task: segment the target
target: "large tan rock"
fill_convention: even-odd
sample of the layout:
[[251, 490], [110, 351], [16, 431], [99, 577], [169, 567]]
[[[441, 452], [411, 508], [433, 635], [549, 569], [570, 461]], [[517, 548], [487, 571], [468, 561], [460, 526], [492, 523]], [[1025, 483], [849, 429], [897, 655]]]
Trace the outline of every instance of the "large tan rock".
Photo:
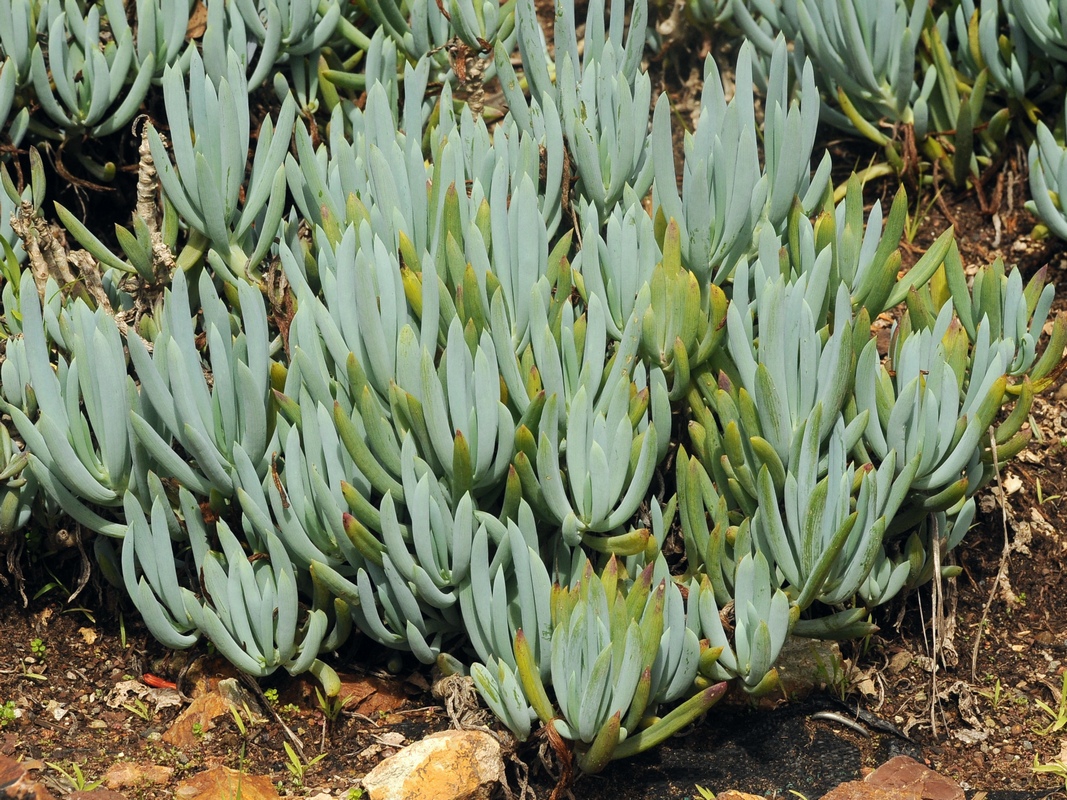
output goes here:
[[378, 764], [362, 781], [370, 800], [487, 800], [493, 787], [504, 779], [504, 770], [499, 741], [489, 734], [479, 731], [447, 731], [433, 734], [405, 748]]
[[884, 764], [861, 781], [853, 781], [842, 784], [823, 796], [822, 800], [965, 800], [965, 793], [959, 785], [908, 756], [897, 756]]
[[901, 755], [894, 758], [884, 764], [866, 778], [868, 784], [884, 788], [911, 791], [918, 800], [965, 800], [964, 790], [955, 782], [941, 775], [910, 757]]

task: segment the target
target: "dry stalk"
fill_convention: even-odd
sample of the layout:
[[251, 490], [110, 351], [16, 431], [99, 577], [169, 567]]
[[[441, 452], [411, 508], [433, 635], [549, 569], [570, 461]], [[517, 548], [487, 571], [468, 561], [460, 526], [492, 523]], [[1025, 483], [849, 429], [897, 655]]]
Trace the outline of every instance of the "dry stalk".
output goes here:
[[932, 638], [931, 665], [931, 690], [930, 713], [931, 731], [936, 739], [937, 733], [936, 710], [939, 701], [937, 687], [938, 659], [943, 647], [940, 631], [942, 620], [942, 582], [940, 558], [940, 532], [936, 523], [936, 518], [932, 518], [932, 528], [931, 545], [933, 561], [933, 574], [931, 601], [931, 634]]
[[1003, 535], [1003, 546], [997, 573], [984, 607], [978, 626], [972, 651], [971, 668], [971, 680], [976, 681], [978, 654], [983, 630], [987, 622], [990, 609], [997, 590], [1006, 578], [1009, 558], [1013, 548], [1009, 540], [1008, 530], [1006, 497], [999, 468], [999, 461], [994, 429], [990, 426], [989, 435], [992, 451], [994, 469], [998, 487], [1000, 491], [1000, 499]]
[[49, 223], [35, 211], [31, 203], [23, 201], [17, 213], [11, 220], [13, 230], [22, 240], [39, 295], [43, 301], [49, 278], [54, 279], [63, 291], [81, 299], [91, 306], [99, 306], [112, 313], [110, 302], [104, 289], [98, 263], [84, 250], [69, 252], [61, 229]]
[[134, 216], [139, 217], [145, 224], [150, 234], [152, 246], [153, 265], [157, 283], [167, 283], [176, 266], [174, 255], [166, 244], [161, 231], [161, 223], [158, 200], [159, 182], [147, 135], [147, 124], [141, 129], [141, 142], [139, 148], [138, 176]]

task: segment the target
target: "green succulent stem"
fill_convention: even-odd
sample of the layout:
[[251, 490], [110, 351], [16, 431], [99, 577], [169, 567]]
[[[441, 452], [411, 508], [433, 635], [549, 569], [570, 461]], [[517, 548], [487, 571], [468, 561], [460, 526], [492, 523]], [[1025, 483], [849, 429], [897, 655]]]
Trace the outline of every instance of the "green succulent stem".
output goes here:
[[659, 744], [704, 714], [724, 696], [728, 687], [727, 682], [720, 682], [702, 691], [690, 698], [649, 727], [627, 738], [616, 747], [611, 759], [619, 759], [633, 756]]

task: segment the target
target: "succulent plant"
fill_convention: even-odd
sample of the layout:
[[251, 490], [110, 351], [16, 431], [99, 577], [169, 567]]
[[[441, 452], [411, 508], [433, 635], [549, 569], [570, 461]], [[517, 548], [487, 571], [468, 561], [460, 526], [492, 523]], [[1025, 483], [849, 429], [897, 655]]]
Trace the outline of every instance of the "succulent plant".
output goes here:
[[681, 194], [676, 189], [669, 106], [665, 95], [657, 100], [653, 123], [652, 144], [656, 176], [653, 197], [665, 222], [673, 219], [679, 227], [683, 263], [703, 285], [710, 280], [720, 285], [729, 276], [739, 260], [753, 252], [761, 229], [766, 223], [778, 231], [784, 223], [794, 197], [800, 194], [804, 208], [811, 211], [820, 203], [829, 181], [829, 161], [824, 159], [814, 179], [809, 170], [819, 107], [810, 67], [805, 68], [803, 79], [808, 88], [801, 105], [788, 103], [788, 67], [785, 41], [780, 38], [774, 48], [769, 89], [771, 99], [764, 120], [764, 167], [760, 165], [751, 85], [754, 53], [750, 44], [743, 45], [738, 58], [736, 84], [741, 88], [727, 104], [714, 59], [706, 58], [700, 118], [695, 133], [686, 135]]
[[[522, 740], [542, 726], [573, 749], [585, 773], [652, 746], [704, 714], [733, 682], [757, 696], [776, 687], [775, 663], [787, 635], [845, 637], [872, 632], [872, 609], [942, 573], [975, 515], [974, 492], [1028, 440], [1030, 403], [1062, 373], [1067, 324], [1058, 318], [1041, 353], [1054, 293], [1043, 270], [1028, 282], [998, 261], [967, 278], [950, 230], [901, 275], [908, 196], [866, 208], [860, 177], [831, 193], [829, 155], [811, 169], [819, 119], [853, 127], [884, 146], [899, 169], [912, 131], [925, 158], [961, 186], [988, 163], [1011, 116], [1036, 110], [1034, 75], [1054, 71], [1055, 28], [1009, 53], [999, 27], [1016, 36], [1044, 6], [967, 1], [935, 18], [922, 3], [812, 0], [687, 2], [691, 18], [725, 20], [745, 32], [732, 99], [709, 56], [695, 130], [684, 134], [678, 184], [671, 107], [641, 67], [649, 30], [647, 2], [591, 1], [581, 28], [571, 0], [558, 0], [550, 54], [532, 2], [360, 0], [352, 10], [330, 0], [211, 0], [201, 41], [186, 46], [189, 0], [138, 0], [133, 27], [120, 3], [0, 2], [0, 124], [9, 140], [59, 136], [67, 148], [118, 129], [145, 104], [166, 114], [143, 137], [136, 212], [111, 240], [59, 204], [58, 219], [85, 251], [66, 252], [44, 218], [43, 160], [31, 150], [31, 184], [19, 189], [3, 171], [0, 396], [0, 534], [26, 524], [32, 504], [62, 511], [99, 535], [93, 547], [106, 578], [125, 588], [153, 634], [172, 648], [207, 640], [249, 674], [312, 671], [334, 692], [338, 680], [322, 659], [357, 627], [369, 640], [470, 674], [487, 705]], [[1034, 206], [1055, 233], [1067, 234], [1058, 187], [1064, 150], [1042, 124], [1032, 153]], [[871, 334], [871, 319], [903, 302], [887, 351]], [[661, 549], [680, 528], [685, 572], [673, 577]], [[250, 93], [280, 101], [254, 133]], [[485, 81], [497, 73], [508, 111], [487, 107]]]
[[[113, 317], [102, 309], [92, 310], [80, 299], [69, 309], [42, 306], [32, 274], [27, 270], [22, 276], [19, 297], [25, 357], [13, 352], [4, 362], [5, 399], [0, 402], [26, 444], [30, 466], [43, 489], [71, 516], [90, 529], [111, 536], [120, 535], [121, 524], [99, 515], [91, 506], [118, 507], [126, 490], [144, 484], [138, 472], [145, 465], [137, 451], [127, 415], [139, 407], [138, 391], [126, 372], [125, 352]], [[50, 356], [50, 339], [64, 344], [71, 357]], [[49, 288], [58, 295], [58, 287], [50, 279]], [[35, 420], [25, 412], [36, 408]]]
[[1057, 0], [1013, 0], [1004, 4], [1008, 13], [1012, 14], [1038, 52], [1050, 59], [1060, 62], [1067, 61], [1067, 6]]
[[1035, 141], [1031, 143], [1029, 151], [1031, 199], [1027, 203], [1027, 208], [1039, 217], [1048, 230], [1060, 238], [1067, 238], [1067, 216], [1064, 212], [1060, 198], [1064, 180], [1064, 166], [1067, 162], [1067, 148], [1061, 146], [1053, 133], [1044, 122], [1037, 122]]
[[[960, 61], [966, 63], [973, 79], [984, 68], [989, 70], [990, 79], [996, 87], [1021, 101], [1037, 87], [1042, 71], [1037, 63], [1036, 53], [1031, 57], [1031, 46], [1012, 3], [1001, 3], [996, 0], [982, 0], [978, 7], [972, 0], [962, 0], [954, 11], [953, 22], [961, 53]], [[1007, 25], [1007, 34], [1001, 32], [1001, 15], [1002, 11]]]
[[111, 26], [111, 36], [104, 40], [101, 33], [101, 6], [92, 5], [83, 19], [75, 6], [69, 4], [64, 8], [55, 0], [42, 7], [47, 28], [48, 64], [40, 41], [34, 44], [30, 56], [30, 72], [36, 96], [45, 114], [59, 128], [58, 137], [70, 140], [84, 136], [98, 138], [116, 132], [128, 124], [140, 107], [149, 87], [154, 72], [154, 56], [150, 52], [142, 63], [134, 67], [135, 45], [122, 8], [111, 8], [120, 22]]
[[[24, 107], [9, 120], [17, 95], [18, 68], [16, 62], [9, 56], [0, 63], [0, 131], [16, 146], [21, 143], [29, 124], [29, 109]], [[10, 215], [4, 214], [5, 218]]]
[[6, 426], [0, 426], [0, 541], [5, 541], [29, 521], [33, 502], [37, 489], [37, 482], [28, 466], [28, 457], [24, 450], [12, 438]]
[[[267, 473], [274, 420], [268, 414], [268, 393], [270, 374], [270, 344], [263, 298], [249, 283], [238, 283], [242, 330], [234, 338], [230, 311], [218, 296], [208, 272], [202, 272], [197, 288], [205, 322], [202, 334], [207, 343], [209, 359], [201, 358], [191, 317], [190, 288], [182, 270], [178, 270], [164, 303], [162, 326], [151, 347], [133, 332], [127, 338], [130, 360], [141, 386], [141, 408], [131, 408], [130, 425], [160, 474], [172, 478], [201, 496], [233, 496], [238, 447], [259, 475]], [[192, 458], [186, 461], [172, 449], [176, 442]]]
[[[315, 605], [300, 625], [296, 573], [278, 537], [268, 530], [262, 557], [249, 560], [229, 525], [220, 519], [214, 528], [223, 552], [211, 550], [207, 530], [194, 498], [182, 488], [179, 492], [185, 531], [161, 496], [163, 487], [158, 482], [149, 520], [132, 494], [126, 496], [125, 508], [129, 524], [122, 546], [121, 565], [123, 580], [146, 624], [156, 637], [172, 648], [188, 648], [202, 635], [207, 637], [224, 657], [249, 674], [264, 677], [283, 665], [294, 674], [310, 671], [322, 680], [329, 694], [336, 694], [340, 684], [333, 670], [316, 658], [325, 641], [338, 647], [350, 625], [347, 606], [340, 599], [333, 602], [329, 611]], [[180, 585], [172, 551], [172, 539], [189, 543], [199, 584], [198, 592]], [[334, 631], [329, 629], [332, 616], [336, 619]]]
[[[546, 598], [546, 583], [526, 583], [522, 624], [514, 634], [513, 651], [472, 667], [475, 684], [494, 712], [522, 739], [529, 735], [534, 715], [565, 739], [576, 742], [578, 766], [585, 772], [600, 772], [610, 760], [632, 756], [654, 745], [708, 710], [724, 694], [726, 684], [718, 683], [696, 692], [667, 715], [642, 725], [661, 703], [687, 695], [696, 677], [700, 651], [695, 633], [686, 626], [684, 604], [676, 584], [666, 579], [655, 583], [656, 570], [651, 564], [631, 579], [613, 557], [598, 576], [588, 561], [572, 587], [556, 585]], [[525, 609], [552, 610], [550, 623], [542, 618], [527, 619]], [[512, 534], [512, 554], [523, 543]], [[539, 632], [533, 638], [525, 633], [530, 628]], [[551, 687], [556, 701], [548, 696]], [[507, 605], [496, 611], [506, 613]]]
[[[165, 195], [191, 229], [188, 243], [177, 261], [185, 269], [202, 257], [209, 246], [216, 251], [211, 265], [231, 281], [252, 275], [273, 244], [283, 216], [285, 193], [285, 173], [283, 164], [296, 115], [295, 103], [290, 97], [282, 104], [277, 127], [267, 118], [258, 136], [249, 184], [244, 186], [249, 139], [248, 83], [236, 54], [231, 49], [225, 75], [213, 81], [205, 71], [205, 62], [194, 52], [190, 60], [188, 91], [180, 70], [172, 66], [165, 71], [163, 83], [175, 162], [171, 161], [161, 137], [154, 127], [149, 126], [148, 135], [152, 154]], [[239, 208], [243, 188], [245, 197]]]
[[778, 675], [773, 666], [792, 626], [796, 622], [798, 607], [792, 606], [786, 593], [773, 584], [767, 560], [760, 551], [743, 555], [737, 564], [734, 580], [734, 645], [727, 637], [711, 581], [705, 576], [701, 583], [694, 579], [689, 586], [689, 624], [707, 639], [708, 645], [701, 653], [699, 672], [706, 680], [726, 680], [741, 678], [746, 691], [758, 695], [776, 688]]

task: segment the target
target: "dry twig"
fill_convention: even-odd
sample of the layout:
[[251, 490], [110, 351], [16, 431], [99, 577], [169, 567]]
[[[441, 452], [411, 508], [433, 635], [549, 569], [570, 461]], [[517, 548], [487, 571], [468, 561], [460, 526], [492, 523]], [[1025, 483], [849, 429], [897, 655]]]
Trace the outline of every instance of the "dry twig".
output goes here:
[[986, 602], [979, 622], [972, 651], [971, 668], [971, 680], [975, 681], [977, 677], [977, 662], [982, 633], [986, 624], [991, 606], [998, 588], [1006, 578], [1008, 563], [1012, 547], [1008, 535], [1006, 496], [1000, 474], [997, 447], [993, 427], [989, 432], [995, 474], [999, 490], [1004, 541], [997, 573]]

